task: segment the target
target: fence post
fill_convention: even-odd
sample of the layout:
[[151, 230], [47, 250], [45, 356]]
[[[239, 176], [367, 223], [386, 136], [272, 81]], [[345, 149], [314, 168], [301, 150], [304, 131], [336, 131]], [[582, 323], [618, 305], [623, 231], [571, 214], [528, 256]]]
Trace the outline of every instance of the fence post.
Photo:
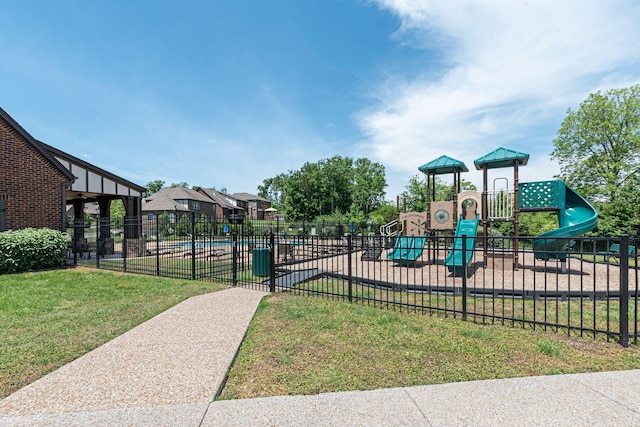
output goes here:
[[73, 239], [72, 243], [73, 251], [73, 266], [77, 265], [77, 252], [78, 247], [77, 243], [78, 237], [78, 233], [77, 224], [74, 217], [73, 228]]
[[465, 321], [467, 320], [467, 263], [466, 259], [467, 243], [467, 235], [463, 234], [462, 237], [462, 299], [462, 320]]
[[96, 268], [99, 269], [100, 267], [100, 243], [101, 235], [100, 231], [101, 227], [101, 217], [97, 215], [96, 220]]
[[128, 233], [127, 221], [127, 217], [122, 218], [122, 231], [120, 235], [121, 237], [121, 248], [123, 260], [123, 271], [127, 273], [127, 257], [128, 256], [127, 249], [127, 243], [126, 245]]
[[191, 219], [191, 231], [190, 229], [191, 235], [191, 280], [195, 280], [196, 276], [196, 256], [195, 223], [195, 212], [190, 213]]
[[237, 278], [238, 267], [237, 258], [237, 251], [238, 235], [235, 231], [232, 234], [232, 283], [234, 287], [237, 286], [238, 279]]
[[272, 227], [270, 231], [269, 255], [270, 271], [269, 290], [271, 293], [275, 292], [275, 238], [274, 233]]
[[352, 303], [353, 293], [353, 288], [352, 265], [352, 235], [348, 233], [347, 237], [348, 267], [348, 301]]
[[155, 214], [156, 246], [156, 272], [159, 277], [160, 275], [160, 246], [159, 248], [160, 240], [160, 233], [159, 214], [157, 213]]
[[621, 237], [620, 252], [620, 284], [619, 309], [620, 323], [619, 327], [620, 333], [620, 344], [624, 347], [628, 347], [629, 331], [629, 291], [628, 286], [629, 264], [629, 235], [624, 233]]

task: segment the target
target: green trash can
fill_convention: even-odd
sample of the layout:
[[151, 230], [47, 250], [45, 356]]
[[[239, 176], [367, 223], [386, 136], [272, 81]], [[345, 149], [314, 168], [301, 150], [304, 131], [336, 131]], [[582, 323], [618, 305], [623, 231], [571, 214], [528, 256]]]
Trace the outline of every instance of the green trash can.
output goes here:
[[254, 276], [262, 276], [260, 277], [270, 276], [270, 252], [268, 248], [254, 248], [252, 251], [252, 255], [253, 259], [252, 264], [252, 272]]

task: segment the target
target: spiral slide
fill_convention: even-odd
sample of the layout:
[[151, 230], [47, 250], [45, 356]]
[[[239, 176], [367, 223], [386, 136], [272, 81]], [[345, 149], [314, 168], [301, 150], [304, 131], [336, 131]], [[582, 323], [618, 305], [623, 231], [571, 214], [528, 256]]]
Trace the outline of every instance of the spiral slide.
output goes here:
[[527, 194], [527, 186], [530, 193], [537, 186], [546, 186], [554, 190], [552, 196], [556, 196], [555, 202], [550, 206], [545, 206], [540, 210], [531, 205], [531, 200], [520, 199], [521, 210], [526, 211], [544, 210], [553, 209], [558, 211], [559, 228], [550, 231], [537, 236], [533, 243], [533, 247], [535, 258], [543, 260], [555, 259], [566, 260], [568, 253], [568, 247], [571, 239], [592, 230], [597, 226], [598, 214], [594, 207], [578, 193], [569, 187], [562, 180], [541, 182], [525, 183], [519, 189]]

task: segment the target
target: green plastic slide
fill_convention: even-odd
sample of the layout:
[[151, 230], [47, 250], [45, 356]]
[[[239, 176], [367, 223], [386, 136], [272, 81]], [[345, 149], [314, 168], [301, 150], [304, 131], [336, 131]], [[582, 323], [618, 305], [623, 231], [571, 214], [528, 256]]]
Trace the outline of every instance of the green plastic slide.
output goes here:
[[[571, 239], [587, 232], [593, 229], [597, 226], [598, 218], [598, 213], [592, 205], [578, 193], [569, 187], [562, 180], [555, 181], [558, 201], [557, 207], [559, 228], [550, 231], [537, 236], [533, 243], [533, 247], [535, 258], [543, 260], [556, 259], [565, 260], [568, 255], [568, 249]], [[527, 185], [535, 184], [537, 183], [527, 183]]]
[[414, 264], [422, 254], [426, 243], [426, 237], [402, 236], [401, 234], [396, 240], [393, 250], [388, 253], [388, 259], [401, 264]]
[[[445, 264], [450, 272], [457, 275], [463, 274], [463, 255], [464, 255], [467, 266], [473, 255], [474, 245], [478, 227], [479, 219], [477, 215], [476, 218], [471, 220], [460, 218], [457, 224], [454, 243], [452, 248], [445, 260]], [[466, 235], [466, 251], [462, 251], [463, 241], [462, 236]]]

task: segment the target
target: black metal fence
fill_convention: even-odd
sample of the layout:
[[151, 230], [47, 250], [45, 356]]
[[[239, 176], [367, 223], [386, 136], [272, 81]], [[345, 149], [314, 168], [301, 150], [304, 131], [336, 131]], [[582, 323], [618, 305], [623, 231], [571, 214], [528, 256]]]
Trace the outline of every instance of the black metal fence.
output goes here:
[[120, 223], [99, 219], [91, 228], [84, 224], [75, 227], [69, 251], [74, 262], [90, 262], [101, 268], [128, 272], [198, 280], [217, 281], [253, 288], [338, 299], [385, 308], [448, 316], [484, 323], [499, 323], [614, 340], [625, 346], [639, 341], [639, 326], [638, 241], [625, 236], [614, 238], [566, 238], [542, 239], [530, 237], [458, 237], [447, 235], [416, 237], [384, 237], [365, 230], [353, 235], [348, 233], [354, 226], [345, 224], [298, 224], [258, 221], [235, 224], [190, 216], [173, 223], [156, 216], [128, 219]]

